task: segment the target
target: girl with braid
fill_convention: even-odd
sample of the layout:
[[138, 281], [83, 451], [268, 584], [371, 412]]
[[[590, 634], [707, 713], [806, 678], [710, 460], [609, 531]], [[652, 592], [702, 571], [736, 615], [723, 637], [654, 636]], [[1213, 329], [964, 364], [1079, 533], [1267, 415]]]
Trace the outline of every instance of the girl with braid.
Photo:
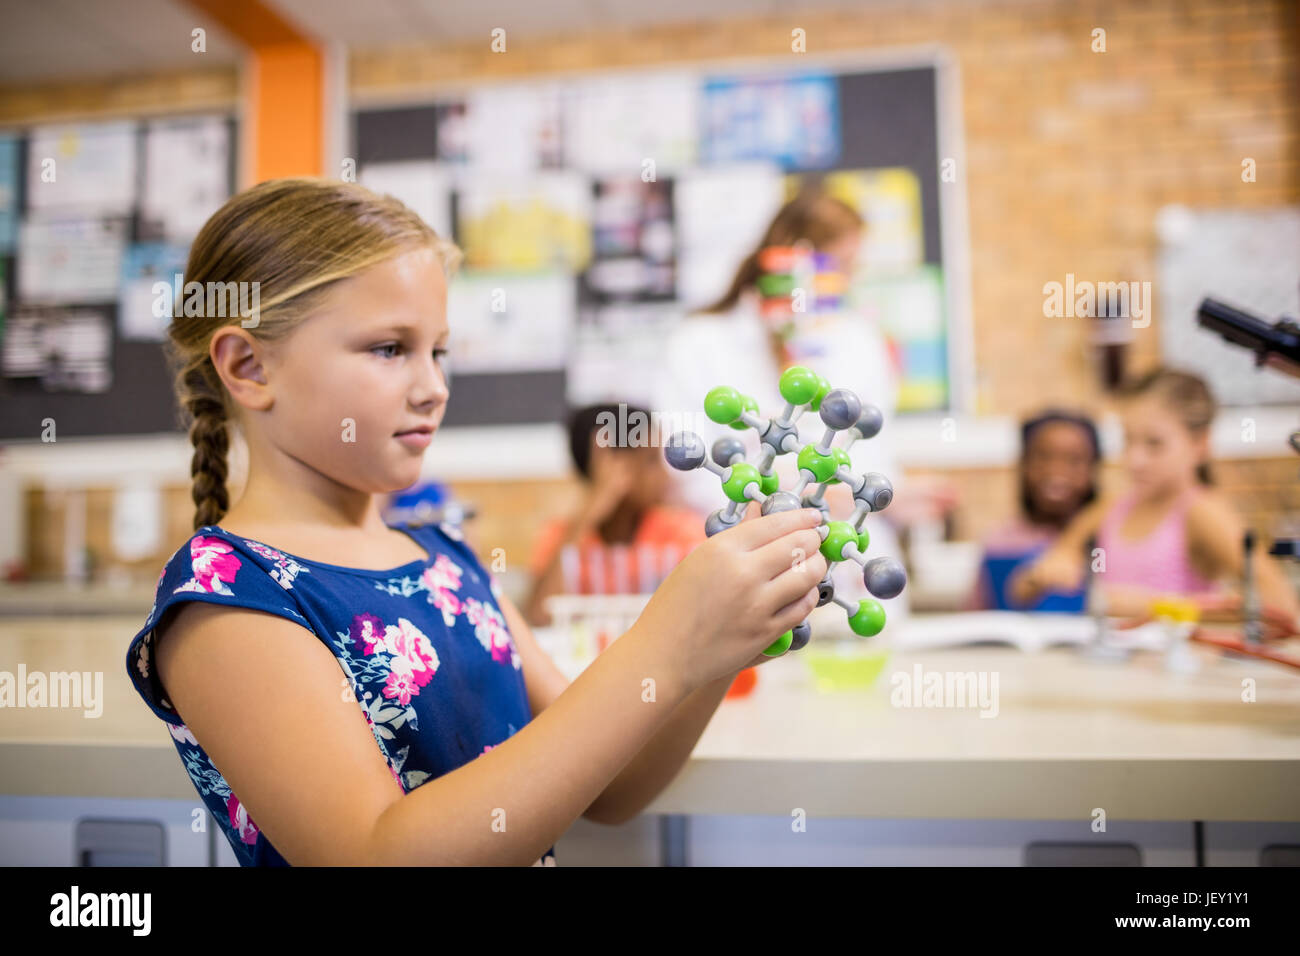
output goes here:
[[[380, 518], [384, 499], [419, 480], [422, 457], [449, 403], [447, 285], [461, 254], [402, 203], [353, 183], [304, 178], [266, 181], [232, 198], [207, 221], [190, 249], [185, 284], [258, 283], [255, 314], [177, 314], [169, 329], [168, 351], [193, 448], [194, 531], [160, 573], [154, 607], [128, 647], [126, 665], [137, 692], [166, 725], [196, 789], [243, 865], [331, 865], [554, 864], [553, 844], [580, 817], [611, 825], [630, 819], [655, 798], [679, 771], [738, 671], [768, 658], [761, 652], [815, 608], [826, 563], [819, 553], [818, 511], [802, 509], [753, 520], [699, 544], [667, 577], [636, 622], [571, 684], [539, 647], [523, 618], [453, 525], [388, 527]], [[233, 437], [247, 446], [248, 473], [233, 503], [226, 482]]]

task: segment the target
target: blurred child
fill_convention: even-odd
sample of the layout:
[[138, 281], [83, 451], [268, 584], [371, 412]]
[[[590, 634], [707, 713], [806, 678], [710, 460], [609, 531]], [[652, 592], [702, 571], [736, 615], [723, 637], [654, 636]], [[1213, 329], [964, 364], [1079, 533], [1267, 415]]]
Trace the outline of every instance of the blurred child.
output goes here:
[[[1081, 588], [1089, 560], [1105, 561], [1098, 569], [1108, 615], [1146, 617], [1153, 597], [1171, 594], [1194, 596], [1206, 609], [1223, 607], [1223, 592], [1239, 584], [1243, 571], [1243, 524], [1223, 497], [1212, 488], [1208, 462], [1210, 431], [1217, 405], [1206, 383], [1193, 374], [1159, 367], [1124, 389], [1125, 465], [1131, 486], [1125, 494], [1093, 503], [1082, 511], [1041, 558], [1012, 578], [1011, 593], [1016, 600], [1027, 601], [1047, 590]], [[1293, 634], [1300, 629], [1300, 603], [1282, 571], [1257, 547], [1255, 574], [1261, 604], [1270, 609], [1278, 630]], [[1093, 537], [1100, 552], [1094, 560], [1084, 549]]]
[[997, 529], [984, 539], [984, 556], [976, 588], [968, 604], [970, 608], [1070, 611], [1083, 610], [1083, 590], [1043, 594], [1028, 606], [1015, 602], [1006, 590], [1012, 574], [1044, 552], [1082, 509], [1097, 498], [1097, 470], [1100, 459], [1099, 439], [1094, 422], [1083, 416], [1051, 409], [1025, 421], [1021, 427], [1021, 454], [1018, 467], [1020, 513], [1009, 523]]
[[[640, 593], [652, 591], [677, 562], [705, 538], [703, 518], [692, 511], [663, 504], [669, 481], [661, 444], [652, 443], [627, 448], [600, 442], [602, 424], [621, 420], [619, 404], [597, 404], [576, 410], [569, 418], [570, 452], [576, 469], [586, 481], [586, 494], [580, 507], [572, 516], [550, 520], [538, 535], [530, 564], [534, 585], [524, 607], [526, 619], [537, 627], [550, 623], [544, 599], [567, 590], [583, 593]], [[649, 411], [624, 404], [621, 413], [625, 422], [650, 421]], [[573, 580], [566, 581], [566, 559], [571, 561], [569, 568]], [[620, 546], [628, 549], [616, 558]]]

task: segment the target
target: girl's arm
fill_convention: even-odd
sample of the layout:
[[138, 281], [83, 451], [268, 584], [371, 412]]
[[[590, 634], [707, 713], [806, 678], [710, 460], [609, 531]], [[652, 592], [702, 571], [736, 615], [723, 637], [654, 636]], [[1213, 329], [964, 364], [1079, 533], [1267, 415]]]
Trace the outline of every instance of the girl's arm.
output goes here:
[[[696, 690], [673, 710], [672, 717], [638, 753], [583, 814], [584, 818], [598, 823], [617, 825], [634, 818], [678, 775], [734, 679], [733, 673]], [[540, 646], [515, 605], [503, 596], [498, 601], [520, 656], [531, 709], [534, 717], [556, 700], [569, 685], [569, 681]]]
[[[562, 697], [507, 740], [463, 766], [405, 793], [389, 768], [335, 658], [318, 638], [292, 621], [253, 610], [193, 602], [184, 605], [158, 643], [156, 663], [169, 698], [266, 837], [293, 865], [529, 865], [538, 859], [602, 793], [609, 781], [649, 743], [691, 691], [682, 670], [662, 651], [672, 644], [629, 632], [603, 652]], [[643, 679], [655, 678], [657, 704], [643, 701]]]
[[[155, 642], [155, 661], [165, 693], [260, 829], [287, 860], [296, 865], [529, 865], [554, 844], [657, 735], [697, 688], [717, 685], [817, 606], [816, 583], [828, 568], [814, 526], [818, 514], [804, 510], [773, 514], [714, 537], [691, 553], [663, 584], [639, 619], [538, 716], [498, 746], [406, 793], [396, 780], [335, 656], [315, 634], [287, 619], [251, 609], [187, 602]], [[799, 550], [814, 557], [793, 567], [789, 556]]]
[[[1217, 494], [1203, 494], [1198, 496], [1188, 511], [1186, 523], [1189, 546], [1194, 557], [1213, 579], [1225, 580], [1231, 589], [1239, 593], [1244, 569], [1243, 539], [1244, 525], [1233, 509]], [[1254, 548], [1253, 567], [1255, 582], [1261, 604], [1274, 609], [1291, 622], [1293, 632], [1300, 632], [1300, 601], [1287, 580], [1285, 573], [1267, 553], [1267, 542], [1260, 540]]]
[[1035, 561], [1018, 569], [1012, 576], [1008, 585], [1008, 592], [1018, 603], [1027, 604], [1046, 590], [1072, 590], [1080, 586], [1088, 557], [1083, 553], [1085, 544], [1098, 533], [1104, 516], [1110, 505], [1109, 500], [1099, 499], [1086, 507], [1070, 522], [1051, 546]]

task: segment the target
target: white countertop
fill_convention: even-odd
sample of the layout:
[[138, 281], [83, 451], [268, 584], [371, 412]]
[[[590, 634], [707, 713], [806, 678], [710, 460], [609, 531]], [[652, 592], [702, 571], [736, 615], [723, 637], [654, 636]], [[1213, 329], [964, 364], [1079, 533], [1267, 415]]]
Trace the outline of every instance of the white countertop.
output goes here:
[[[820, 692], [799, 652], [761, 666], [753, 694], [723, 702], [678, 779], [647, 809], [652, 813], [789, 815], [797, 807], [814, 816], [1083, 819], [1099, 806], [1113, 819], [1300, 821], [1300, 675], [1269, 663], [1225, 658], [1198, 648], [1205, 664], [1199, 674], [1183, 676], [1164, 672], [1159, 655], [1141, 654], [1122, 664], [1094, 664], [1067, 647], [1031, 652], [986, 646], [893, 654], [875, 684], [863, 690]], [[133, 618], [11, 619], [0, 626], [0, 671], [100, 670], [104, 675], [102, 717], [86, 718], [77, 710], [0, 709], [0, 794], [192, 799], [196, 796], [163, 725], [136, 696], [123, 667], [126, 644], [141, 622]], [[924, 670], [997, 674], [997, 716], [985, 719], [977, 709], [891, 707], [894, 674], [913, 673], [917, 663]], [[1256, 702], [1242, 702], [1242, 681], [1254, 680]]]

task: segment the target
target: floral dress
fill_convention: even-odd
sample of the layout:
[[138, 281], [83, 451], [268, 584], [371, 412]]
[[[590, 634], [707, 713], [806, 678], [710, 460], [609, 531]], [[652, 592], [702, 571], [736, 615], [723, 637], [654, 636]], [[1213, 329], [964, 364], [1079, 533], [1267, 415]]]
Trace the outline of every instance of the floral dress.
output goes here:
[[[341, 669], [340, 686], [350, 689], [392, 774], [404, 792], [458, 768], [507, 739], [531, 719], [519, 654], [496, 600], [500, 588], [451, 524], [400, 527], [429, 552], [426, 558], [383, 572], [314, 562], [232, 534], [215, 525], [201, 527], [162, 569], [150, 615], [127, 649], [126, 666], [137, 692], [166, 724], [182, 762], [202, 800], [218, 822], [242, 866], [288, 866], [261, 830], [170, 702], [153, 665], [155, 640], [172, 618], [167, 612], [187, 600], [250, 608], [287, 618], [310, 632], [333, 653]], [[556, 865], [553, 846], [533, 865]]]

